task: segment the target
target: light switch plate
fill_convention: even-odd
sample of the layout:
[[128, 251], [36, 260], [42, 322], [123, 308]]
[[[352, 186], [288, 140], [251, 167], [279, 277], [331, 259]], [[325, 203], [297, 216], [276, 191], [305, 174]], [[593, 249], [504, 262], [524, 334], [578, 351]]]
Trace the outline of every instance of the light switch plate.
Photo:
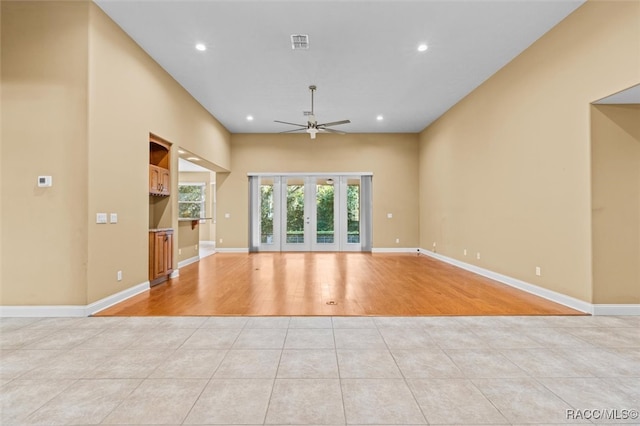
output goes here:
[[96, 216], [96, 223], [99, 224], [106, 224], [107, 222], [107, 213], [97, 213]]
[[111, 224], [115, 224], [118, 223], [118, 214], [116, 213], [110, 213], [110, 222]]

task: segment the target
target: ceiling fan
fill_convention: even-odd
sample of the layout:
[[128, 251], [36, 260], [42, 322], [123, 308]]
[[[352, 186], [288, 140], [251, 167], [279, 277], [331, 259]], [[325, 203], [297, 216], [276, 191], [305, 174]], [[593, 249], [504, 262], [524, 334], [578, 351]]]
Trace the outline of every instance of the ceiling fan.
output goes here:
[[346, 134], [343, 132], [329, 128], [329, 127], [344, 124], [350, 123], [350, 120], [344, 120], [318, 124], [314, 114], [314, 93], [316, 89], [316, 85], [312, 85], [308, 87], [311, 92], [311, 109], [310, 113], [304, 113], [308, 116], [308, 120], [306, 124], [300, 124], [275, 120], [275, 122], [290, 125], [297, 126], [298, 128], [292, 130], [280, 132], [283, 133], [289, 133], [301, 131], [305, 131], [310, 134], [311, 139], [315, 139], [317, 133], [322, 132], [341, 134]]

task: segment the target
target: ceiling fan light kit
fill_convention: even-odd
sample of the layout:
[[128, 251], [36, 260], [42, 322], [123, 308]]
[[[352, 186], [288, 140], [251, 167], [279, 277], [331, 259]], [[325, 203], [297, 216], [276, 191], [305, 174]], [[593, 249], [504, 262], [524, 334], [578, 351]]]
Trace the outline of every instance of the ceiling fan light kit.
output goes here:
[[350, 123], [350, 120], [343, 120], [325, 123], [317, 123], [314, 112], [314, 94], [317, 88], [314, 84], [309, 86], [311, 93], [311, 111], [305, 111], [304, 115], [308, 117], [306, 124], [301, 124], [275, 120], [274, 121], [278, 123], [296, 126], [299, 128], [281, 132], [279, 133], [291, 133], [301, 131], [305, 131], [310, 134], [310, 139], [315, 139], [317, 133], [322, 132], [341, 134], [346, 133], [344, 132], [332, 129], [329, 127]]

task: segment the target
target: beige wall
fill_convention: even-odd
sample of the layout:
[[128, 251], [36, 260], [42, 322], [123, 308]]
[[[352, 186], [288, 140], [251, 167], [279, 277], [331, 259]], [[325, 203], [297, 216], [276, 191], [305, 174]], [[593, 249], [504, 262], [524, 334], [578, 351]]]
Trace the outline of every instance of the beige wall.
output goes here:
[[593, 253], [593, 294], [594, 303], [640, 303], [640, 105], [598, 105], [591, 108], [592, 203]]
[[[233, 134], [232, 141], [231, 174], [217, 174], [218, 199], [217, 248], [248, 248], [248, 172], [292, 173], [335, 172], [373, 172], [373, 247], [417, 247], [418, 243], [418, 146], [416, 134], [354, 134], [340, 135], [322, 134], [312, 141], [307, 134]], [[387, 213], [393, 213], [393, 219], [387, 219]], [[225, 218], [225, 213], [230, 213], [230, 218]], [[396, 238], [400, 238], [400, 244], [395, 243]]]
[[[89, 2], [20, 2], [2, 1], [2, 219], [2, 305], [85, 305], [148, 280], [148, 227], [151, 216], [148, 189], [149, 133], [154, 133], [172, 142], [172, 186], [177, 187], [177, 144], [220, 168], [228, 169], [230, 165], [230, 134], [94, 4]], [[168, 217], [155, 219], [178, 228], [175, 192], [168, 201]], [[98, 212], [119, 213], [118, 224], [97, 225], [94, 220]], [[54, 187], [49, 189], [36, 189], [37, 175], [53, 175]], [[116, 281], [117, 270], [123, 270], [124, 281]]]
[[[88, 63], [87, 36], [88, 4], [65, 2], [17, 2], [1, 1], [2, 14], [1, 54], [2, 58], [2, 124], [1, 128], [2, 150], [2, 221], [1, 238], [2, 252], [0, 305], [22, 304], [28, 305], [49, 304], [85, 304], [87, 288], [87, 95]], [[52, 175], [53, 188], [37, 188], [38, 175]]]
[[[147, 280], [148, 169], [144, 165], [148, 164], [148, 134], [153, 133], [172, 143], [172, 195], [169, 199], [171, 228], [177, 229], [177, 185], [178, 181], [177, 150], [178, 145], [222, 168], [229, 168], [229, 133], [198, 103], [96, 6], [92, 4], [89, 29], [90, 66], [89, 105], [90, 110], [89, 133], [90, 137], [89, 168], [90, 172], [89, 213], [90, 220], [98, 211], [117, 211], [122, 221], [116, 226], [102, 227], [89, 222], [89, 303]], [[117, 270], [123, 270], [125, 279], [121, 282], [115, 280]], [[178, 245], [174, 245], [174, 258], [177, 258]]]
[[[2, 145], [2, 141], [4, 133], [2, 131], [3, 128], [2, 123], [3, 116], [2, 111], [2, 98], [0, 94], [0, 232], [2, 231], [3, 215], [3, 195], [2, 197], [3, 190], [3, 186], [2, 184], [3, 180], [2, 169], [3, 171], [2, 152], [3, 150]], [[0, 271], [3, 269], [3, 249], [2, 239], [0, 235]], [[2, 302], [3, 276], [1, 271], [0, 274], [0, 305]], [[0, 41], [2, 37], [2, 8], [0, 5]], [[0, 82], [2, 82], [2, 55], [0, 49]], [[2, 88], [0, 85], [0, 92]]]
[[[198, 227], [192, 228], [192, 221], [180, 221], [177, 230], [177, 239], [176, 239], [178, 247], [178, 262], [179, 262], [199, 256], [199, 234]], [[173, 267], [177, 270], [177, 262]]]
[[[420, 140], [420, 244], [427, 249], [435, 242], [440, 253], [586, 301], [592, 302], [591, 247], [590, 143], [589, 103], [640, 82], [640, 25], [640, 2], [589, 2], [581, 7], [421, 133]], [[542, 267], [542, 277], [535, 276], [535, 266]], [[475, 258], [475, 252], [481, 252], [481, 260]], [[463, 255], [464, 248], [470, 251], [468, 257]]]

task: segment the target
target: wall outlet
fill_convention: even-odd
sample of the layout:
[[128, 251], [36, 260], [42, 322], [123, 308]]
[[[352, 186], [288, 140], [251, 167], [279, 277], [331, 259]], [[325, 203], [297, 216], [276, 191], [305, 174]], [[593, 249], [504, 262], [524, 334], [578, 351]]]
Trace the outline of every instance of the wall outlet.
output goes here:
[[463, 255], [466, 256], [467, 256], [467, 249], [464, 249], [463, 251]]
[[230, 213], [225, 213], [224, 215], [225, 219], [229, 219], [230, 217]]
[[480, 252], [477, 252], [476, 257], [477, 260], [480, 260], [481, 258]]
[[396, 244], [399, 244], [400, 243], [400, 239], [398, 238], [395, 239]]
[[37, 180], [38, 186], [39, 187], [51, 187], [52, 185], [52, 176], [38, 176], [38, 182]]
[[122, 281], [123, 277], [123, 273], [120, 269], [120, 271], [117, 271], [117, 281]]
[[195, 250], [198, 251], [198, 244], [195, 245]]
[[541, 267], [537, 266], [536, 265], [535, 272], [536, 276], [541, 276]]
[[178, 250], [178, 254], [181, 255], [181, 250], [180, 247]]
[[391, 213], [387, 213], [387, 218], [389, 219], [393, 218], [393, 214]]
[[111, 224], [115, 224], [118, 223], [118, 214], [116, 213], [110, 213], [110, 222]]

